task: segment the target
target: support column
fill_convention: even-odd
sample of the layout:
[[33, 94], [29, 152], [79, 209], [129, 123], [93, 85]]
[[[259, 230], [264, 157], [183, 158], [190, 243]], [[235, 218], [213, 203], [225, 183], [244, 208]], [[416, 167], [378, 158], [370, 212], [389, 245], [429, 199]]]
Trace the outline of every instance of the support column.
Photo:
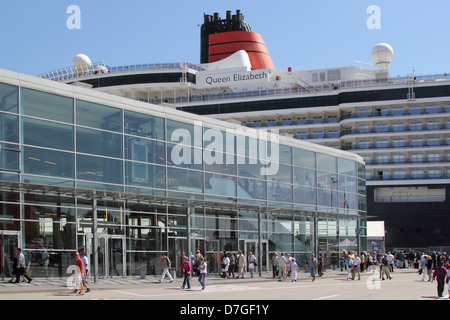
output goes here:
[[92, 229], [93, 237], [93, 242], [92, 247], [94, 255], [93, 258], [93, 264], [91, 260], [91, 264], [93, 265], [94, 275], [94, 283], [98, 282], [98, 236], [97, 215], [97, 200], [94, 192], [94, 197], [92, 201], [93, 223], [93, 231]]
[[258, 212], [258, 258], [257, 256], [258, 262], [258, 269], [259, 275], [261, 278], [262, 274], [262, 244], [261, 225], [261, 210], [259, 207]]
[[314, 251], [316, 258], [318, 258], [319, 250], [319, 244], [318, 227], [318, 218], [316, 215], [314, 218]]
[[191, 262], [192, 245], [191, 244], [191, 214], [193, 210], [195, 213], [195, 208], [190, 205], [188, 201], [187, 210], [187, 253], [188, 261]]

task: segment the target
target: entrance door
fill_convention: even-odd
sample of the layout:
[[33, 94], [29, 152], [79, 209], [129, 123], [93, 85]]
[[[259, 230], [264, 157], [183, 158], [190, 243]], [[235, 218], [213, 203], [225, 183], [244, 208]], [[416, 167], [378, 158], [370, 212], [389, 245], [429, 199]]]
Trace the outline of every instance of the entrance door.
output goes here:
[[3, 282], [7, 278], [11, 279], [12, 275], [12, 266], [15, 255], [15, 250], [20, 247], [20, 232], [10, 231], [0, 231], [0, 269], [1, 275]]
[[[248, 262], [248, 258], [250, 251], [257, 258], [257, 262], [259, 260], [258, 241], [256, 240], [245, 240], [245, 244], [244, 253], [246, 257], [246, 258]], [[268, 262], [267, 245], [267, 241], [262, 241], [261, 247], [262, 251], [262, 271], [267, 271]], [[259, 268], [256, 269], [259, 270]]]
[[[105, 278], [117, 276], [126, 276], [126, 256], [124, 251], [125, 249], [125, 236], [109, 235], [102, 235], [98, 235], [98, 274], [99, 278]], [[86, 244], [86, 253], [89, 258], [89, 267], [88, 276], [94, 276], [94, 258], [93, 235], [91, 234], [87, 235]]]

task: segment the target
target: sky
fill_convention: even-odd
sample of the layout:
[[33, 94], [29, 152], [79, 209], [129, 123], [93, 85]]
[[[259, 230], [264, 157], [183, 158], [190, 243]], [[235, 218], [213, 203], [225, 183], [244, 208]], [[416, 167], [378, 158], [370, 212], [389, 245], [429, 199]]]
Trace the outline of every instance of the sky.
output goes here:
[[[252, 31], [262, 35], [276, 68], [282, 70], [291, 67], [295, 70], [303, 70], [334, 67], [357, 66], [375, 69], [371, 56], [372, 48], [379, 43], [388, 43], [394, 48], [394, 58], [389, 69], [392, 76], [404, 76], [413, 72], [417, 75], [441, 74], [450, 72], [450, 22], [448, 18], [450, 10], [450, 1], [440, 0], [324, 0], [320, 1], [292, 0], [220, 0], [166, 0], [162, 1], [146, 0], [39, 0], [0, 1], [0, 68], [28, 74], [36, 75], [72, 65], [72, 59], [76, 54], [83, 53], [90, 57], [92, 62], [104, 62], [111, 67], [137, 64], [187, 62], [195, 64], [200, 63], [200, 26], [203, 22], [203, 15], [218, 12], [223, 19], [227, 10], [241, 10]], [[69, 10], [74, 4], [79, 8], [78, 12]]]

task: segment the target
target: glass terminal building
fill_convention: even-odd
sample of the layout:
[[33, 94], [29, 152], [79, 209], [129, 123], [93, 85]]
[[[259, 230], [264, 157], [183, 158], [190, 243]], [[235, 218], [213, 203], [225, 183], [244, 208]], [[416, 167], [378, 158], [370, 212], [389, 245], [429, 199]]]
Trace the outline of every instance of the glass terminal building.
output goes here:
[[200, 249], [206, 257], [210, 273], [219, 272], [221, 251], [253, 253], [258, 257], [260, 272], [272, 270], [270, 262], [273, 251], [291, 253], [302, 266], [312, 253], [323, 253], [331, 264], [341, 250], [364, 250], [366, 245], [366, 197], [365, 166], [362, 157], [355, 154], [267, 132], [263, 134], [236, 124], [103, 93], [78, 85], [69, 85], [0, 69], [0, 221], [1, 269], [3, 279], [11, 276], [10, 264], [15, 247], [22, 248], [31, 277], [68, 277], [67, 268], [74, 263], [74, 251], [85, 250], [91, 262], [90, 276], [106, 277], [138, 275], [144, 267], [147, 274], [160, 274], [160, 252], [167, 252], [178, 271], [182, 257]]

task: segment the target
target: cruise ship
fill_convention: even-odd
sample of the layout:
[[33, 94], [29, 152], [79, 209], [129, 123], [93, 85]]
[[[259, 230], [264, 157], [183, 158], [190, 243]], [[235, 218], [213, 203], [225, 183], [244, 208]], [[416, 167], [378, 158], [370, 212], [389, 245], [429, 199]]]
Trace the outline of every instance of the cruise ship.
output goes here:
[[450, 234], [449, 200], [450, 172], [450, 80], [447, 74], [421, 75], [411, 74], [393, 77], [388, 72], [394, 57], [394, 49], [387, 43], [376, 44], [370, 54], [377, 68], [350, 66], [310, 70], [277, 70], [262, 36], [252, 31], [239, 9], [234, 14], [228, 10], [223, 20], [217, 12], [212, 15], [205, 14], [201, 32], [200, 63], [177, 62], [119, 66], [111, 66], [103, 62], [92, 62], [88, 56], [79, 53], [73, 60], [72, 66], [41, 74], [41, 78], [78, 86], [88, 87], [98, 91], [239, 124], [245, 128], [279, 130], [280, 134], [321, 145], [352, 152], [362, 156], [366, 165], [367, 213], [369, 220], [386, 222], [385, 246], [389, 249], [415, 249], [448, 250]]

